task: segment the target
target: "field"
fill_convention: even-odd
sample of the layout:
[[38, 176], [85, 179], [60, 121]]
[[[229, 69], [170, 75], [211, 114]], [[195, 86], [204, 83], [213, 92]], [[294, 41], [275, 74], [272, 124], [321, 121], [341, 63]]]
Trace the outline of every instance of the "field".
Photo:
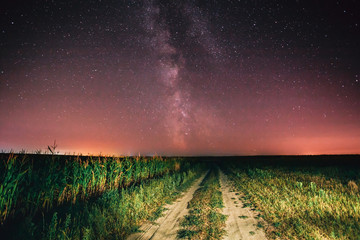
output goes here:
[[360, 196], [358, 187], [360, 182], [359, 158], [350, 156], [325, 156], [315, 157], [264, 158], [256, 161], [250, 158], [239, 161], [233, 160], [223, 164], [227, 174], [234, 183], [234, 189], [243, 193], [242, 200], [245, 204], [250, 206], [259, 211], [259, 218], [263, 218], [268, 224], [263, 226], [267, 232], [267, 236], [272, 239], [360, 239]]
[[360, 233], [360, 156], [337, 156], [241, 157], [193, 158], [134, 157], [104, 157], [21, 154], [0, 154], [0, 234], [3, 239], [151, 239], [223, 239], [359, 239]]

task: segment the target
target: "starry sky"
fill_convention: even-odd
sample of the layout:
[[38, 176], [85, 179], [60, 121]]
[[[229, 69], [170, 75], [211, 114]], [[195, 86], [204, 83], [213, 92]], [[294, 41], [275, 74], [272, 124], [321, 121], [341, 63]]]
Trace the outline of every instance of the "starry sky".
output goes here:
[[262, 0], [154, 1], [150, 0], [134, 1], [123, 0], [33, 1], [5, 0], [0, 9], [0, 150], [9, 151], [45, 149], [56, 140], [59, 152], [126, 155], [137, 154], [183, 155], [336, 154], [360, 154], [360, 4], [356, 1], [272, 1]]

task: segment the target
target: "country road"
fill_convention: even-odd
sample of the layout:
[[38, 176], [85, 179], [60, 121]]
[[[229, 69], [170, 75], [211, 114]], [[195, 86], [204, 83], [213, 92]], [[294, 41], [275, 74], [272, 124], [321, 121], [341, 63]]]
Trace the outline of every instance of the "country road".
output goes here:
[[[220, 182], [224, 205], [223, 214], [228, 216], [225, 229], [226, 233], [222, 239], [225, 240], [266, 240], [265, 234], [263, 229], [257, 227], [258, 220], [255, 219], [255, 214], [249, 207], [243, 207], [243, 204], [239, 198], [239, 194], [231, 190], [231, 186], [225, 174], [220, 169]], [[187, 205], [192, 198], [194, 193], [199, 187], [206, 174], [203, 174], [179, 199], [172, 204], [165, 205], [165, 209], [163, 216], [156, 220], [155, 223], [145, 223], [140, 228], [140, 232], [130, 235], [126, 240], [173, 240], [177, 239], [177, 233], [180, 228], [180, 223], [183, 218], [188, 212]]]
[[187, 190], [187, 192], [174, 203], [165, 206], [166, 211], [165, 211], [163, 216], [156, 220], [155, 224], [147, 223], [141, 226], [140, 229], [141, 232], [130, 235], [126, 240], [172, 240], [177, 239], [177, 232], [180, 228], [179, 224], [181, 219], [188, 213], [187, 204], [192, 199], [194, 192], [198, 189], [200, 184], [204, 178], [206, 174], [203, 174], [199, 179], [195, 181], [191, 188]]
[[265, 234], [263, 230], [256, 227], [258, 221], [254, 217], [254, 213], [247, 207], [244, 208], [242, 203], [240, 199], [239, 200], [240, 195], [235, 192], [231, 191], [231, 186], [225, 174], [220, 170], [220, 181], [223, 198], [224, 205], [223, 214], [228, 215], [225, 229], [227, 233], [223, 240], [243, 240], [252, 239], [261, 240], [266, 239]]

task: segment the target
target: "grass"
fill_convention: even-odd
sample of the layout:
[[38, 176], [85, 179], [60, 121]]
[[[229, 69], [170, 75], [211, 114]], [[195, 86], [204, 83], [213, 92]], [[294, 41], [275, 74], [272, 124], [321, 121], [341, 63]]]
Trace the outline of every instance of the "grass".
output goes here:
[[189, 213], [181, 223], [182, 229], [178, 233], [179, 238], [193, 239], [221, 239], [225, 232], [224, 228], [225, 226], [226, 216], [221, 213], [221, 208], [223, 208], [222, 194], [220, 190], [219, 176], [219, 172], [217, 168], [212, 168], [202, 182], [201, 187], [194, 194], [193, 199], [189, 203], [188, 207], [189, 209]]
[[[201, 173], [204, 165], [191, 159], [167, 158], [156, 157], [152, 158], [137, 157], [132, 158], [64, 156], [56, 155], [26, 155], [0, 154], [0, 236], [5, 239], [123, 239], [128, 235], [139, 230], [139, 226], [145, 221], [155, 221], [164, 211], [163, 205], [172, 201], [194, 181]], [[360, 169], [358, 156], [355, 163], [343, 158], [319, 157], [322, 161], [317, 162], [315, 157], [292, 157], [280, 162], [273, 157], [267, 158], [263, 157], [231, 161], [231, 159], [218, 161], [214, 159], [223, 169], [233, 183], [233, 190], [237, 196], [232, 199], [235, 203], [240, 199], [245, 207], [249, 207], [259, 212], [255, 219], [261, 220], [255, 227], [264, 229], [268, 239], [360, 239]], [[219, 182], [219, 175], [217, 167], [212, 167], [188, 205], [189, 213], [182, 222], [178, 237], [190, 239], [220, 239], [224, 234], [226, 216], [220, 213], [223, 205]], [[203, 159], [209, 165], [213, 164], [207, 159]], [[238, 218], [245, 219], [245, 215]]]
[[0, 234], [7, 239], [123, 239], [131, 233], [136, 231], [141, 223], [146, 220], [153, 220], [160, 216], [165, 202], [171, 202], [197, 178], [202, 170], [200, 164], [192, 164], [188, 161], [175, 158], [166, 159], [158, 158], [94, 158], [70, 157], [49, 155], [18, 156], [10, 155], [5, 160], [2, 154], [1, 176], [0, 193], [2, 223], [0, 227]]
[[[358, 190], [360, 173], [359, 169], [355, 167], [327, 166], [320, 167], [314, 166], [295, 166], [295, 164], [276, 164], [270, 165], [262, 162], [257, 165], [256, 161], [250, 162], [233, 162], [225, 163], [223, 166], [237, 190], [245, 194], [243, 200], [245, 205], [254, 207], [262, 212], [261, 216], [272, 226], [266, 228], [266, 235], [270, 239], [359, 239], [360, 233], [360, 195]], [[262, 224], [259, 228], [265, 227]]]
[[25, 155], [1, 154], [0, 159], [1, 163], [0, 168], [0, 223], [3, 223], [10, 216], [15, 214], [20, 211], [26, 214], [34, 214], [42, 210], [47, 210], [66, 202], [70, 202], [74, 203], [78, 200], [82, 200], [101, 195], [104, 191], [116, 189], [128, 186], [134, 183], [170, 172], [179, 170], [183, 161], [175, 158], [163, 159], [159, 157], [149, 158], [138, 157], [134, 158], [91, 157], [46, 155]]
[[[87, 203], [82, 209], [69, 212], [62, 216], [62, 221], [58, 220], [50, 223], [46, 238], [50, 239], [52, 235], [57, 239], [123, 239], [130, 234], [137, 231], [142, 222], [147, 219], [154, 220], [161, 215], [163, 209], [162, 205], [169, 201], [173, 201], [179, 192], [184, 189], [184, 185], [189, 186], [195, 178], [199, 176], [196, 172], [190, 170], [183, 174], [181, 173], [169, 174], [161, 178], [155, 179], [131, 188], [124, 189], [120, 191], [112, 190], [105, 193], [96, 201], [92, 203]], [[70, 224], [66, 224], [67, 216], [72, 216]]]

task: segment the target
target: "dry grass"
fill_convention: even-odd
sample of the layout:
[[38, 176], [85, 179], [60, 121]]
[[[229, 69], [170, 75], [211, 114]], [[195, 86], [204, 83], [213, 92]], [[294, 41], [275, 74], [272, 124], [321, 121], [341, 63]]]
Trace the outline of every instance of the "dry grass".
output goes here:
[[351, 193], [357, 193], [359, 190], [357, 185], [354, 181], [350, 180], [347, 185], [350, 190]]
[[332, 169], [324, 169], [324, 174], [318, 173], [314, 174], [308, 171], [296, 170], [290, 171], [286, 169], [278, 168], [258, 168], [239, 166], [234, 165], [227, 165], [227, 170], [237, 189], [245, 194], [245, 201], [262, 211], [265, 220], [273, 226], [267, 230], [267, 235], [271, 239], [357, 239], [360, 235], [360, 196], [358, 190], [358, 185], [355, 180], [348, 181], [347, 185], [343, 183], [343, 179], [325, 177], [325, 171], [332, 171]]

